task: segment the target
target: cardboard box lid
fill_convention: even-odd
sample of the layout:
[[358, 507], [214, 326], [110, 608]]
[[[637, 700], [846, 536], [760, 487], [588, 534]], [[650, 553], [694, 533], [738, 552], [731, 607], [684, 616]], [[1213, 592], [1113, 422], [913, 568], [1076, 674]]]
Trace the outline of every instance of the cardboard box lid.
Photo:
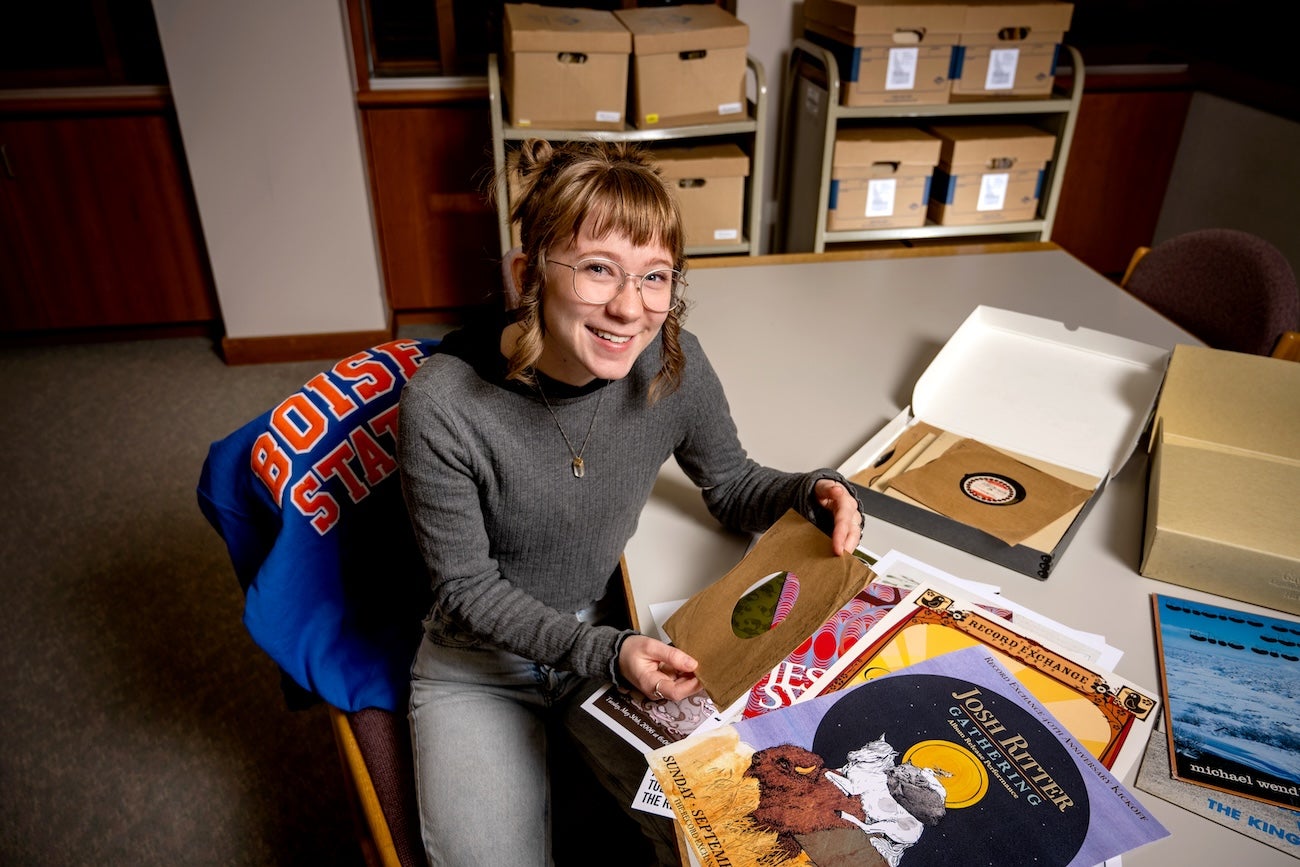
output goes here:
[[832, 163], [833, 168], [849, 166], [867, 166], [881, 162], [894, 162], [911, 165], [922, 165], [933, 167], [938, 163], [942, 141], [935, 136], [921, 129], [901, 127], [845, 128], [836, 132]]
[[612, 13], [632, 34], [633, 53], [643, 55], [695, 50], [749, 46], [749, 26], [716, 4], [616, 10]]
[[690, 147], [656, 148], [651, 152], [664, 177], [668, 179], [693, 178], [706, 178], [748, 176], [750, 169], [750, 158], [737, 144], [721, 143]]
[[1035, 31], [1060, 34], [1068, 30], [1072, 16], [1073, 4], [1062, 0], [998, 0], [994, 2], [983, 2], [971, 0], [966, 7], [962, 30], [967, 33], [986, 32], [996, 32], [1006, 28], [1028, 28], [1027, 40], [1032, 42]]
[[1110, 478], [1122, 468], [1145, 429], [1165, 372], [1168, 350], [1111, 334], [1084, 328], [1072, 329], [1060, 322], [982, 305], [975, 308], [926, 369], [913, 389], [912, 411], [915, 417], [945, 430], [1101, 478]]
[[975, 164], [986, 165], [995, 160], [1009, 159], [1014, 161], [1013, 167], [1026, 164], [1044, 164], [1052, 158], [1056, 141], [1055, 135], [1029, 125], [973, 124], [969, 125], [942, 125], [929, 127], [930, 132], [942, 139], [940, 162], [950, 166]]
[[504, 47], [507, 52], [542, 52], [561, 51], [595, 53], [617, 53], [630, 54], [632, 46], [631, 35], [612, 12], [592, 9], [547, 7], [536, 4], [508, 4], [504, 5], [505, 20]]
[[913, 30], [934, 30], [940, 32], [959, 32], [965, 21], [965, 6], [942, 0], [804, 0], [803, 11], [805, 21], [817, 22], [832, 29], [849, 33], [890, 33]]
[[1182, 344], [1175, 345], [1154, 415], [1152, 443], [1159, 437], [1198, 444], [1217, 450], [1268, 456], [1290, 463], [1300, 464], [1300, 362]]

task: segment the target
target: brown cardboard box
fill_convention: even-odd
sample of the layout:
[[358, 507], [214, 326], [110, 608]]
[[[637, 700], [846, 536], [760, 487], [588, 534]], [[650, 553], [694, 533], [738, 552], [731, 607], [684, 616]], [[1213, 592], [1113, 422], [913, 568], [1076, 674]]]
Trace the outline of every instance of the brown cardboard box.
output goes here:
[[1052, 91], [1059, 48], [1072, 16], [1073, 4], [1059, 0], [1001, 0], [997, 3], [975, 0], [967, 5], [951, 86], [952, 96], [1018, 96], [1049, 95]]
[[949, 74], [965, 17], [963, 4], [925, 0], [804, 0], [805, 38], [830, 50], [836, 60], [841, 82], [841, 103], [846, 106], [941, 104], [949, 102]]
[[711, 4], [620, 10], [613, 13], [632, 33], [633, 56], [632, 123], [639, 128], [648, 128], [740, 120], [747, 118], [745, 82], [749, 27], [723, 8]]
[[938, 168], [932, 186], [928, 217], [939, 225], [972, 225], [1030, 220], [1036, 217], [1047, 162], [1053, 157], [1056, 136], [1037, 128], [1025, 125], [999, 125], [971, 124], [929, 127], [929, 131], [943, 140]]
[[939, 138], [921, 129], [901, 127], [840, 128], [835, 139], [826, 229], [830, 231], [887, 228], [918, 227], [925, 224], [932, 175], [939, 159], [942, 142]]
[[611, 11], [546, 7], [535, 4], [505, 4], [504, 9], [504, 89], [510, 124], [519, 128], [621, 130], [625, 128], [629, 58], [631, 50], [631, 36]]
[[1151, 459], [1141, 572], [1144, 576], [1300, 615], [1300, 384], [1300, 364], [1291, 361], [1180, 344], [1174, 348], [1155, 411], [1150, 442]]
[[736, 144], [724, 143], [689, 147], [655, 149], [653, 154], [664, 176], [676, 191], [685, 229], [687, 246], [721, 246], [742, 244], [746, 238], [743, 230], [745, 181], [750, 171], [750, 159]]

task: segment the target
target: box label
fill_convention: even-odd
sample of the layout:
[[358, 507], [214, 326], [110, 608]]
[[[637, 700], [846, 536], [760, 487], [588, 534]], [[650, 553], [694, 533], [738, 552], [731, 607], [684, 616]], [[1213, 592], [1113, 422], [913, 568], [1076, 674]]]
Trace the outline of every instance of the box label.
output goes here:
[[985, 85], [985, 90], [1009, 90], [1014, 88], [1016, 77], [1016, 72], [1020, 51], [1017, 47], [1010, 49], [991, 49], [989, 57], [989, 64], [986, 76]]
[[1009, 173], [990, 173], [982, 175], [977, 203], [977, 211], [999, 211], [1004, 208], [1009, 182]]
[[616, 123], [621, 122], [622, 118], [621, 112], [607, 111], [597, 111], [595, 116], [596, 122], [607, 123]]
[[886, 90], [911, 90], [915, 88], [916, 72], [918, 63], [919, 49], [915, 47], [901, 47], [889, 49], [885, 86]]
[[897, 179], [874, 179], [869, 182], [866, 199], [865, 216], [872, 217], [892, 216], [894, 212], [897, 186]]
[[721, 116], [733, 115], [742, 113], [743, 108], [740, 102], [729, 102], [718, 105], [718, 114]]

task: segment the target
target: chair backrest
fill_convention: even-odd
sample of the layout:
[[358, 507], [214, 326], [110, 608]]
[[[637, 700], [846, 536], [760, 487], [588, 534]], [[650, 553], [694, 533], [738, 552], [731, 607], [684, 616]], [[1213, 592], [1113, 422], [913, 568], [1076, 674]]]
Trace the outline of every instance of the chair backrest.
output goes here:
[[1127, 290], [1213, 348], [1268, 356], [1286, 331], [1300, 330], [1300, 291], [1293, 268], [1282, 253], [1266, 240], [1250, 233], [1229, 229], [1204, 229], [1181, 234], [1157, 244], [1132, 265], [1122, 284]]

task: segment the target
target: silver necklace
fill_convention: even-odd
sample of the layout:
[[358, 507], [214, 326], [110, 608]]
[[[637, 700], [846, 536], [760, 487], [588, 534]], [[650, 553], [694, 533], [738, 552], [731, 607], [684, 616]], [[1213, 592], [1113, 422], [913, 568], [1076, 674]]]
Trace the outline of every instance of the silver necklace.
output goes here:
[[575, 451], [571, 442], [559, 421], [546, 396], [539, 380], [537, 384], [538, 391], [542, 398], [544, 403], [563, 438], [572, 457], [571, 463], [573, 475], [577, 478], [583, 478], [585, 474], [585, 464], [582, 456], [585, 450], [595, 424], [605, 392], [605, 387], [602, 387], [595, 407], [589, 427], [581, 448]]

